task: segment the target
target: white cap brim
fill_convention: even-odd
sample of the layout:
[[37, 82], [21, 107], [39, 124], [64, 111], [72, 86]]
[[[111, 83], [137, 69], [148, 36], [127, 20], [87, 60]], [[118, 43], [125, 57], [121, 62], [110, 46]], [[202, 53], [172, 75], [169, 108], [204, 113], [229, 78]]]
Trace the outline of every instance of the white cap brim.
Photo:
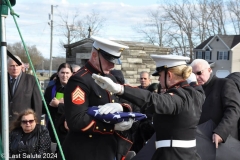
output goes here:
[[94, 40], [93, 47], [98, 50], [100, 49], [106, 52], [111, 55], [115, 56], [116, 57], [120, 57], [123, 50], [129, 48], [129, 47], [112, 41], [105, 39], [99, 37], [91, 36], [91, 39]]
[[163, 67], [164, 65], [164, 68], [168, 68], [181, 65], [186, 65], [187, 63], [185, 62], [190, 60], [190, 58], [188, 57], [173, 55], [151, 55], [152, 59], [156, 62], [156, 68], [159, 67]]

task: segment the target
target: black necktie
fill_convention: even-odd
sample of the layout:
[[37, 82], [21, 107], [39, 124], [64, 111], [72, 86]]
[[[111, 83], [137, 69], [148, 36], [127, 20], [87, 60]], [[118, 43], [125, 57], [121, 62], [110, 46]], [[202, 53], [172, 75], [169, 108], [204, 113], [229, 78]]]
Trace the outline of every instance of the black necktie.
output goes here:
[[11, 81], [10, 87], [11, 91], [12, 96], [14, 92], [13, 87], [16, 80], [17, 79], [12, 78]]

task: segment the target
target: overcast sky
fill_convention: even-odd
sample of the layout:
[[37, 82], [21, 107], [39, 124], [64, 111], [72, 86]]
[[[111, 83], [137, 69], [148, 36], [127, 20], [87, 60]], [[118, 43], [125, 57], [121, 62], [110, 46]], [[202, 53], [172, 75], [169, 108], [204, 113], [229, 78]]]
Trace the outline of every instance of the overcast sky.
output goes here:
[[[41, 51], [42, 55], [46, 58], [49, 58], [50, 50], [50, 26], [48, 25], [49, 19], [48, 15], [51, 11], [51, 5], [59, 5], [56, 7], [54, 7], [54, 14], [55, 14], [59, 11], [68, 11], [75, 10], [77, 7], [81, 12], [80, 17], [83, 17], [91, 12], [93, 9], [106, 19], [105, 27], [100, 32], [99, 36], [110, 39], [125, 40], [134, 40], [136, 41], [141, 38], [137, 33], [133, 31], [133, 27], [142, 21], [147, 18], [147, 12], [150, 10], [155, 10], [159, 5], [159, 0], [106, 0], [102, 1], [98, 0], [43, 0], [39, 1], [33, 0], [18, 0], [16, 4], [13, 8], [16, 13], [20, 15], [20, 18], [16, 18], [23, 37], [27, 45], [36, 45], [37, 49]], [[7, 43], [10, 44], [21, 41], [17, 30], [15, 26], [13, 18], [9, 15], [6, 20], [6, 35]], [[59, 40], [61, 37], [55, 34], [53, 38], [53, 56], [65, 56], [64, 50], [59, 49]], [[57, 21], [57, 16], [55, 15], [53, 21]]]

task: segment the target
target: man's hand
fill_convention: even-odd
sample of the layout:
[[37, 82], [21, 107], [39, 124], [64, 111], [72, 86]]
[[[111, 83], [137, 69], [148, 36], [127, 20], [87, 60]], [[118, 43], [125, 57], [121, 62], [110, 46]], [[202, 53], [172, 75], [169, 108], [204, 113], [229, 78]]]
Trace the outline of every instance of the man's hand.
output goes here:
[[123, 86], [119, 84], [114, 83], [110, 78], [101, 76], [93, 73], [92, 76], [93, 79], [95, 79], [95, 82], [102, 88], [114, 93], [122, 93], [123, 91]]
[[218, 144], [223, 142], [222, 138], [217, 134], [215, 132], [212, 136], [213, 143], [215, 143], [216, 148], [218, 148]]
[[60, 100], [59, 98], [59, 103], [64, 103], [64, 99], [62, 97]]
[[197, 82], [197, 79], [195, 74], [194, 73], [190, 73], [192, 74], [187, 78], [188, 85], [189, 84], [192, 82]]
[[119, 112], [123, 111], [123, 108], [121, 104], [117, 103], [108, 103], [104, 105], [99, 105], [98, 107], [99, 109], [99, 113], [102, 114], [107, 114], [112, 113]]
[[132, 118], [129, 118], [129, 121], [125, 121], [115, 124], [114, 130], [122, 131], [129, 130], [132, 126], [133, 122], [134, 122]]
[[66, 120], [65, 119], [64, 124], [65, 129], [69, 130]]
[[54, 97], [49, 104], [50, 106], [54, 107], [58, 107], [59, 103], [59, 100], [58, 99]]

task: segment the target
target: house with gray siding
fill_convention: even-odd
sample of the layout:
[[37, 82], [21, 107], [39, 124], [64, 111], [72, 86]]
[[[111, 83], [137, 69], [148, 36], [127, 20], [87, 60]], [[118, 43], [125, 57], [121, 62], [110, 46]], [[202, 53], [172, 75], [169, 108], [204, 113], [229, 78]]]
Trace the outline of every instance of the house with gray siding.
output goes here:
[[192, 59], [204, 59], [209, 62], [214, 74], [219, 77], [225, 77], [229, 74], [233, 72], [240, 72], [240, 35], [216, 35], [210, 37], [195, 48], [194, 49], [194, 58]]

